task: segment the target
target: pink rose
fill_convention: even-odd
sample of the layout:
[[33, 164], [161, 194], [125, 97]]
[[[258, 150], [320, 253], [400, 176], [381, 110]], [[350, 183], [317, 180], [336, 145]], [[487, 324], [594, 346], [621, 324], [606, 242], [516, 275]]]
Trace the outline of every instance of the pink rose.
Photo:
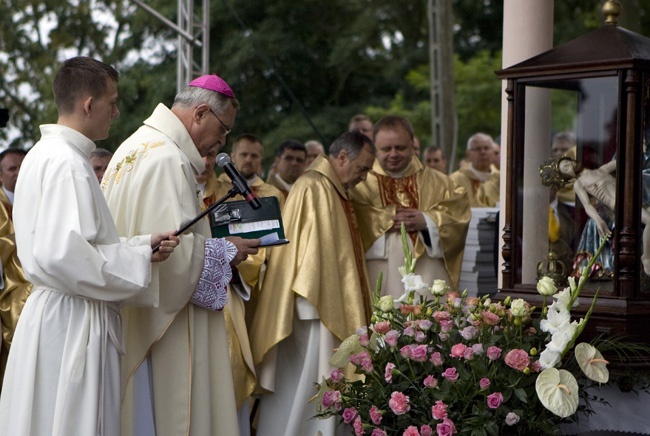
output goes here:
[[406, 359], [410, 359], [411, 357], [411, 347], [408, 345], [404, 345], [400, 350], [400, 354]]
[[444, 418], [443, 422], [436, 425], [437, 436], [450, 436], [456, 433], [457, 433], [454, 423], [449, 419], [448, 418]]
[[416, 342], [421, 343], [426, 339], [426, 335], [423, 331], [417, 330], [414, 337]]
[[411, 353], [411, 358], [413, 361], [420, 362], [425, 362], [427, 359], [427, 346], [425, 345], [419, 345], [412, 348]]
[[339, 382], [343, 379], [344, 375], [341, 369], [337, 368], [332, 371], [330, 376], [331, 380], [335, 382]]
[[487, 403], [488, 407], [492, 409], [496, 409], [499, 407], [503, 400], [503, 396], [500, 392], [496, 392], [487, 396]]
[[373, 430], [371, 436], [387, 436], [387, 434], [384, 430], [376, 428], [374, 429]]
[[483, 348], [483, 344], [477, 343], [478, 344], [473, 344], [472, 347], [471, 347], [474, 352], [475, 355], [479, 355], [483, 354], [484, 350]]
[[428, 388], [433, 388], [437, 387], [438, 383], [437, 379], [434, 376], [430, 375], [426, 377], [423, 382], [424, 386]]
[[442, 333], [447, 333], [451, 331], [453, 327], [453, 321], [449, 320], [444, 320], [440, 322], [441, 330]]
[[453, 382], [457, 381], [459, 377], [459, 375], [457, 372], [456, 368], [452, 367], [451, 367], [449, 368], [448, 368], [441, 374], [443, 378], [447, 379], [448, 381]]
[[346, 424], [350, 424], [358, 415], [358, 411], [354, 408], [346, 408], [343, 412], [342, 416], [344, 421]]
[[404, 431], [402, 436], [420, 436], [420, 434], [417, 427], [413, 426], [410, 426]]
[[487, 389], [490, 385], [490, 380], [487, 378], [481, 378], [479, 382], [480, 389], [483, 390]]
[[356, 331], [360, 345], [364, 346], [362, 347], [367, 347], [369, 343], [368, 331], [366, 326], [365, 326], [358, 328]]
[[389, 330], [390, 332], [391, 323], [388, 321], [382, 321], [374, 324], [374, 331], [375, 331], [380, 334], [386, 334]]
[[467, 347], [464, 352], [464, 354], [463, 356], [465, 360], [472, 360], [474, 356], [474, 351], [471, 347]]
[[369, 413], [370, 417], [373, 423], [373, 424], [378, 425], [382, 422], [383, 415], [381, 411], [377, 406], [374, 405], [370, 408]]
[[434, 419], [439, 420], [443, 419], [447, 417], [447, 406], [443, 401], [439, 400], [437, 400], [435, 404], [432, 407], [432, 415]]
[[465, 344], [460, 343], [452, 346], [450, 356], [456, 358], [462, 358], [467, 347]]
[[430, 426], [425, 424], [420, 428], [420, 435], [423, 436], [433, 436], [433, 430]]
[[385, 381], [388, 383], [392, 383], [392, 371], [395, 367], [395, 365], [394, 364], [389, 362], [389, 363], [386, 364], [385, 371]]
[[355, 431], [355, 435], [357, 436], [361, 436], [365, 435], [365, 431], [363, 429], [363, 424], [361, 419], [358, 415], [353, 424], [353, 427]]
[[409, 327], [404, 328], [403, 333], [404, 336], [413, 337], [415, 334], [415, 329], [411, 326], [407, 326]]
[[502, 350], [498, 347], [494, 346], [490, 346], [489, 348], [488, 346], [487, 354], [486, 352], [488, 358], [493, 361], [498, 359], [501, 355]]
[[439, 323], [444, 320], [450, 320], [451, 318], [451, 314], [450, 316], [449, 312], [443, 311], [437, 311], [433, 313], [432, 317]]
[[386, 342], [389, 346], [393, 347], [397, 346], [398, 341], [400, 334], [397, 330], [391, 330], [386, 333], [385, 338]]
[[506, 416], [505, 421], [508, 426], [512, 426], [518, 423], [520, 419], [520, 418], [517, 414], [513, 412], [509, 412]]
[[530, 363], [530, 359], [527, 352], [521, 349], [513, 349], [506, 354], [504, 358], [505, 363], [510, 367], [517, 370], [522, 371], [527, 368]]
[[481, 315], [482, 320], [484, 324], [491, 326], [494, 326], [500, 323], [500, 317], [496, 314], [492, 312], [488, 311], [484, 311]]
[[335, 390], [333, 391], [326, 391], [323, 396], [323, 400], [322, 400], [324, 408], [329, 408], [336, 405], [336, 404], [340, 403], [341, 398], [341, 394], [339, 390]]
[[407, 413], [410, 409], [409, 401], [409, 397], [400, 392], [395, 391], [391, 393], [391, 398], [389, 401], [389, 406], [395, 415], [401, 415]]
[[444, 363], [443, 362], [442, 356], [440, 352], [435, 352], [433, 353], [432, 353], [430, 358], [430, 362], [432, 362], [434, 366], [440, 366]]
[[424, 331], [429, 331], [433, 324], [430, 320], [426, 319], [419, 321], [419, 327]]
[[531, 371], [537, 373], [539, 373], [542, 369], [541, 364], [539, 360], [535, 360], [537, 361], [532, 362], [530, 366]]
[[470, 340], [475, 339], [478, 335], [478, 329], [472, 325], [471, 325], [464, 328], [459, 332], [464, 339], [466, 340]]

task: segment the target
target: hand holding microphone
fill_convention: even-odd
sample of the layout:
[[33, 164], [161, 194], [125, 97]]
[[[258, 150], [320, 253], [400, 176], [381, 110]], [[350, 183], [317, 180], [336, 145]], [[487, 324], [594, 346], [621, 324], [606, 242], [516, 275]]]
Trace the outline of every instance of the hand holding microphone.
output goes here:
[[226, 153], [220, 153], [217, 157], [217, 164], [228, 176], [231, 180], [235, 188], [245, 199], [254, 210], [259, 209], [262, 205], [258, 198], [252, 191], [244, 178], [234, 166]]

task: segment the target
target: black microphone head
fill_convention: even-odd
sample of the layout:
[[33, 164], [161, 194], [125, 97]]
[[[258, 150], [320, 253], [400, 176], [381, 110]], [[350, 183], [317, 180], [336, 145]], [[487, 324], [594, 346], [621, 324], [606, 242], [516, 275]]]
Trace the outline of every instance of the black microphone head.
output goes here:
[[223, 169], [226, 164], [231, 163], [231, 160], [227, 153], [221, 153], [217, 155], [216, 160], [218, 166]]

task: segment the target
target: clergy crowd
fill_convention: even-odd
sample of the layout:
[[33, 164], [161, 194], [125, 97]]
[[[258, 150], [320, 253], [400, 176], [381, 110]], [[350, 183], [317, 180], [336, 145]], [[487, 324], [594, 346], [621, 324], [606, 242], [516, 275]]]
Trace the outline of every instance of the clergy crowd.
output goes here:
[[316, 419], [315, 384], [331, 374], [330, 357], [343, 340], [371, 322], [372, 293], [382, 275], [380, 294], [399, 298], [404, 291], [398, 268], [405, 262], [400, 232], [403, 225], [423, 282], [444, 279], [453, 290], [458, 286], [471, 208], [499, 206], [498, 146], [488, 134], [476, 133], [467, 142], [467, 159], [459, 170], [447, 175], [446, 160], [440, 147], [425, 147], [420, 160], [419, 144], [408, 118], [391, 114], [374, 122], [364, 114], [351, 118], [348, 129], [330, 144], [290, 139], [277, 146], [273, 167], [262, 169], [265, 146], [256, 134], [242, 133], [233, 140], [229, 159], [256, 196], [277, 198], [288, 244], [265, 248], [258, 239], [214, 237], [207, 216], [180, 234], [177, 230], [234, 189], [229, 175], [215, 173], [217, 158], [234, 126], [240, 103], [231, 87], [216, 74], [200, 76], [178, 93], [170, 106], [160, 103], [138, 129], [113, 152], [97, 149], [94, 142], [108, 137], [111, 121], [120, 115], [117, 105], [119, 74], [109, 65], [87, 57], [67, 59], [54, 79], [53, 88], [58, 114], [57, 124], [41, 125], [41, 140], [27, 153], [0, 153], [0, 237], [4, 283], [0, 292], [2, 389], [0, 397], [0, 433], [14, 435], [132, 435], [137, 436], [220, 435], [297, 436], [350, 434], [351, 430], [333, 419]]

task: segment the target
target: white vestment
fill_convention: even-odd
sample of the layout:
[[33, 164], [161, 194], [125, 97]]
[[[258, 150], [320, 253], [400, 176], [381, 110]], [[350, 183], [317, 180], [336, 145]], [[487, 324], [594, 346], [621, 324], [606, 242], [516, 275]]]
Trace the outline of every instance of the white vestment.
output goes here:
[[24, 159], [17, 184], [13, 213], [18, 255], [28, 278], [35, 286], [25, 305], [18, 323], [10, 353], [0, 403], [0, 432], [7, 435], [33, 436], [119, 435], [119, 355], [122, 347], [118, 303], [142, 291], [149, 285], [151, 270], [151, 237], [141, 237], [125, 242], [120, 240], [88, 157], [95, 144], [77, 131], [60, 125], [45, 125], [41, 127], [42, 137]]
[[[137, 409], [137, 400], [144, 392], [137, 392], [141, 385], [135, 373], [144, 361], [148, 360], [148, 371], [142, 372], [148, 377], [152, 394], [154, 423], [156, 436], [179, 436], [183, 435], [230, 436], [239, 434], [233, 385], [223, 313], [208, 310], [189, 302], [203, 270], [206, 237], [210, 236], [208, 218], [206, 217], [181, 235], [179, 245], [164, 264], [153, 266], [159, 277], [157, 286], [151, 286], [149, 291], [128, 302], [131, 306], [122, 310], [126, 342], [126, 352], [123, 363], [122, 435], [139, 434], [133, 428], [143, 410]], [[126, 236], [143, 232], [155, 232], [177, 229], [200, 213], [200, 197], [195, 175], [203, 171], [204, 163], [182, 122], [165, 105], [158, 105], [150, 118], [144, 121], [144, 125], [122, 144], [115, 153], [103, 178], [102, 187], [120, 235]]]

